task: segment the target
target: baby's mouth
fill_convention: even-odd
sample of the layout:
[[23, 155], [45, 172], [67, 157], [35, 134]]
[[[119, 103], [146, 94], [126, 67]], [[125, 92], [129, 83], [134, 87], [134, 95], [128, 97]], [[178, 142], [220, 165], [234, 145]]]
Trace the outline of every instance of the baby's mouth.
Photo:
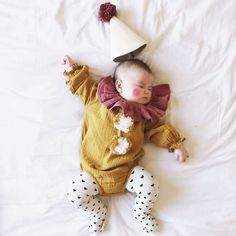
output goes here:
[[149, 98], [147, 97], [142, 97], [143, 103], [144, 104], [150, 103], [149, 102]]

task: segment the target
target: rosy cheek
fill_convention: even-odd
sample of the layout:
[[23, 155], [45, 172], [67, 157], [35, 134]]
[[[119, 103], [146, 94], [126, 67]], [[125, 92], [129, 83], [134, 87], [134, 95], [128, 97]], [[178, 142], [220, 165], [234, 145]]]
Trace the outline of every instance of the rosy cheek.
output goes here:
[[140, 95], [140, 89], [138, 88], [134, 88], [132, 92], [133, 95], [136, 96], [136, 97]]

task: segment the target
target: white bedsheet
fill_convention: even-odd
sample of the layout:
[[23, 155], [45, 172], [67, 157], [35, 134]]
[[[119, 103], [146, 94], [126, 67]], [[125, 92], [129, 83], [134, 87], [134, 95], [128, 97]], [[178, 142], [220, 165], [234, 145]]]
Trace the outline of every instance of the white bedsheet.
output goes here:
[[[0, 5], [0, 157], [0, 236], [88, 236], [88, 217], [82, 211], [75, 209], [67, 202], [66, 193], [68, 183], [79, 171], [79, 146], [83, 105], [79, 98], [71, 95], [66, 87], [62, 74], [63, 68], [60, 64], [63, 54], [69, 54], [79, 62], [88, 64], [95, 79], [112, 73], [116, 64], [111, 62], [109, 56], [109, 24], [100, 23], [97, 18], [97, 9], [102, 1], [68, 0], [33, 1], [1, 0]], [[191, 155], [191, 160], [185, 164], [180, 164], [174, 160], [173, 155], [151, 144], [145, 145], [145, 156], [140, 163], [158, 178], [161, 192], [158, 202], [155, 206], [154, 214], [160, 221], [160, 230], [153, 235], [168, 236], [236, 236], [236, 135], [236, 102], [236, 84], [235, 80], [236, 72], [236, 1], [207, 0], [149, 0], [129, 1], [121, 0], [112, 2], [117, 5], [119, 17], [148, 41], [149, 45], [139, 57], [149, 63], [155, 74], [158, 83], [170, 83], [172, 91], [168, 115], [170, 122], [187, 137], [186, 145]], [[127, 193], [103, 198], [110, 205], [106, 230], [98, 235], [121, 236], [143, 236], [144, 234], [132, 217], [133, 195]]]

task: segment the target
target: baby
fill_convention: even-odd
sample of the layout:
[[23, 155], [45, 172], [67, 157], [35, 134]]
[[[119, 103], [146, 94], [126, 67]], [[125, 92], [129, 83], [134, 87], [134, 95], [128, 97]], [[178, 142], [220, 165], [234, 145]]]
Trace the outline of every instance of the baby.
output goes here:
[[157, 226], [156, 219], [150, 214], [158, 195], [158, 184], [154, 177], [144, 168], [138, 165], [138, 161], [144, 154], [143, 145], [145, 140], [151, 141], [158, 146], [165, 148], [174, 153], [179, 162], [184, 162], [189, 156], [187, 151], [183, 145], [185, 138], [181, 137], [175, 128], [168, 123], [164, 124], [160, 124], [160, 120], [165, 114], [170, 94], [169, 86], [165, 84], [154, 86], [154, 77], [149, 67], [142, 61], [135, 59], [131, 59], [120, 63], [115, 70], [114, 77], [109, 76], [101, 79], [99, 84], [92, 80], [89, 74], [87, 65], [77, 65], [70, 57], [65, 56], [63, 63], [67, 66], [64, 75], [68, 78], [66, 82], [69, 88], [73, 94], [80, 96], [85, 106], [84, 120], [81, 140], [80, 157], [81, 172], [76, 179], [73, 180], [67, 194], [70, 202], [75, 206], [88, 212], [90, 217], [89, 229], [91, 233], [102, 231], [106, 220], [107, 207], [98, 196], [101, 195], [108, 195], [128, 191], [136, 194], [135, 202], [133, 210], [135, 220], [140, 224], [143, 230], [148, 233], [156, 230]]

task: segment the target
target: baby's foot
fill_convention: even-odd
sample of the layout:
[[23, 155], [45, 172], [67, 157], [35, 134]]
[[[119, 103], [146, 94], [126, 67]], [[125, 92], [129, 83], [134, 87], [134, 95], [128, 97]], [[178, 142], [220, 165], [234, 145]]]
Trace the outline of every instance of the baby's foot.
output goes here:
[[90, 233], [102, 232], [104, 228], [105, 224], [105, 218], [99, 217], [95, 220], [90, 219], [90, 223], [89, 228]]
[[139, 223], [139, 225], [140, 223], [142, 228], [145, 232], [150, 233], [156, 231], [158, 226], [156, 219], [150, 214], [145, 216], [136, 215], [135, 218]]
[[90, 220], [89, 229], [90, 233], [102, 232], [104, 228], [105, 224], [106, 214], [106, 212], [100, 215], [95, 213], [96, 214], [91, 214], [90, 216]]
[[91, 208], [90, 211], [90, 215], [89, 220], [90, 218], [89, 230], [91, 233], [102, 232], [104, 228], [105, 224], [106, 217], [107, 211], [107, 209], [105, 205], [100, 201], [98, 201], [98, 202], [91, 212]]

